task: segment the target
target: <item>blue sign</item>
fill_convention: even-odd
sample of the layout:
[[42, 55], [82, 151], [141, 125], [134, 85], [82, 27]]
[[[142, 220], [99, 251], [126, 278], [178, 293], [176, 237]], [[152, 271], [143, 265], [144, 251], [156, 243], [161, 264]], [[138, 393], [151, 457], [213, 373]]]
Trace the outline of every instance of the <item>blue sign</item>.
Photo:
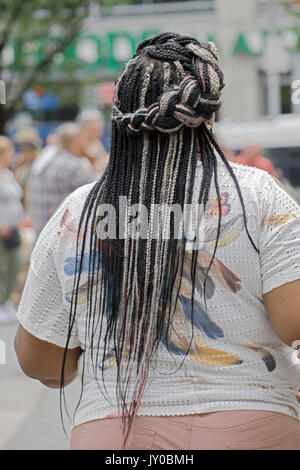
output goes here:
[[60, 100], [59, 96], [57, 94], [51, 93], [46, 93], [40, 97], [41, 108], [48, 111], [54, 111], [59, 108]]
[[23, 101], [27, 109], [34, 111], [41, 109], [40, 104], [40, 97], [36, 92], [32, 90], [27, 90], [29, 91], [24, 92], [23, 97]]
[[58, 95], [53, 93], [47, 93], [40, 95], [33, 90], [27, 90], [23, 95], [23, 101], [27, 109], [31, 111], [43, 110], [48, 111], [53, 111], [59, 108], [60, 103], [60, 99]]

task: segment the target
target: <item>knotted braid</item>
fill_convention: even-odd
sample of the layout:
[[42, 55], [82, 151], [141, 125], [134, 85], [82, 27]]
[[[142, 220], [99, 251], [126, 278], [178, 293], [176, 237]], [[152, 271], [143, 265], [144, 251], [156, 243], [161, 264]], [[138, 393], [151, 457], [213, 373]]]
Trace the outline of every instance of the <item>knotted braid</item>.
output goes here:
[[[218, 233], [213, 256], [204, 278], [203, 298], [206, 306], [206, 282], [218, 245], [222, 213], [217, 168], [217, 153], [223, 161], [237, 188], [237, 194], [241, 201], [246, 226], [247, 221], [241, 191], [233, 171], [215, 140], [206, 123], [220, 107], [221, 92], [224, 85], [223, 76], [218, 64], [218, 52], [214, 43], [201, 43], [191, 37], [170, 33], [165, 33], [143, 41], [117, 81], [112, 109], [112, 130], [110, 158], [105, 173], [93, 188], [86, 201], [81, 216], [78, 233], [84, 234], [77, 241], [76, 271], [71, 305], [69, 331], [65, 352], [65, 359], [72, 329], [76, 319], [79, 295], [83, 287], [80, 282], [87, 250], [89, 254], [86, 313], [86, 340], [83, 364], [83, 376], [86, 359], [90, 356], [94, 376], [104, 396], [108, 399], [106, 388], [106, 369], [114, 362], [116, 370], [116, 394], [125, 446], [142, 397], [149, 370], [159, 345], [164, 344], [170, 354], [168, 334], [172, 327], [182, 278], [186, 243], [185, 230], [187, 223], [183, 222], [182, 236], [177, 239], [174, 225], [168, 214], [168, 207], [177, 204], [183, 210], [192, 203], [195, 175], [199, 153], [202, 161], [203, 175], [197, 203], [206, 206], [210, 190], [214, 184], [219, 203]], [[117, 226], [116, 237], [99, 241], [97, 227], [101, 220], [101, 208], [108, 204], [115, 208]], [[147, 208], [149, 219], [146, 238], [134, 238], [129, 208], [135, 205]], [[185, 360], [193, 341], [193, 317], [194, 295], [198, 250], [193, 250], [190, 270], [192, 287], [191, 310], [191, 330], [181, 357]], [[157, 237], [152, 236], [156, 231], [154, 205], [163, 207]], [[120, 195], [127, 198], [126, 209], [120, 209]], [[64, 382], [64, 368], [62, 374], [62, 387]]]
[[[223, 75], [218, 64], [218, 52], [214, 43], [198, 43], [191, 39], [182, 41], [184, 45], [178, 44], [173, 38], [166, 43], [152, 43], [148, 40], [144, 42], [144, 46], [140, 47], [132, 60], [134, 64], [146, 57], [164, 61], [163, 69], [164, 75], [164, 91], [155, 102], [146, 107], [140, 107], [133, 112], [122, 113], [118, 105], [118, 85], [116, 89], [112, 109], [112, 119], [123, 125], [127, 125], [128, 132], [137, 135], [143, 133], [163, 133], [170, 134], [179, 131], [183, 126], [190, 127], [199, 127], [204, 120], [209, 120], [212, 116], [221, 106], [221, 91], [224, 86]], [[170, 72], [169, 61], [182, 65], [181, 73], [183, 77], [180, 83], [166, 88], [168, 81], [167, 77]], [[150, 79], [148, 68], [147, 70], [148, 80], [144, 80], [143, 94], [146, 94], [148, 84]], [[125, 80], [125, 74], [131, 72], [130, 62], [121, 78]], [[152, 69], [155, 67], [152, 61]]]

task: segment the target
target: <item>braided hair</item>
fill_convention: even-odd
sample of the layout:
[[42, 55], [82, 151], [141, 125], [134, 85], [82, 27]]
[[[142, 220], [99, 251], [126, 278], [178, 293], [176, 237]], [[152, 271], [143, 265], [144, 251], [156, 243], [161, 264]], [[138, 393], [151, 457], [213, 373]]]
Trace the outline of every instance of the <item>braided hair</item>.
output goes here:
[[[148, 375], [150, 362], [154, 357], [166, 325], [170, 327], [175, 313], [174, 296], [178, 299], [187, 240], [184, 234], [176, 239], [173, 225], [166, 213], [162, 215], [161, 228], [157, 237], [153, 236], [154, 219], [153, 204], [178, 205], [182, 208], [192, 202], [197, 159], [201, 155], [203, 171], [198, 203], [206, 205], [211, 185], [215, 185], [219, 207], [218, 234], [213, 255], [204, 280], [204, 300], [206, 282], [218, 245], [222, 212], [217, 170], [217, 153], [224, 163], [235, 183], [243, 211], [246, 230], [253, 245], [247, 226], [244, 202], [237, 180], [232, 169], [218, 145], [207, 123], [221, 106], [221, 94], [224, 84], [224, 78], [218, 63], [218, 52], [214, 43], [202, 43], [190, 37], [172, 33], [163, 33], [141, 42], [134, 56], [126, 65], [116, 84], [112, 110], [112, 130], [110, 158], [104, 175], [93, 187], [87, 198], [82, 212], [78, 231], [84, 234], [77, 242], [77, 266], [71, 305], [68, 337], [65, 356], [76, 315], [85, 250], [89, 247], [89, 263], [86, 324], [86, 343], [89, 338], [89, 350], [84, 350], [83, 373], [86, 355], [90, 355], [94, 374], [101, 391], [106, 397], [105, 376], [105, 360], [113, 355], [117, 372], [116, 394], [125, 445], [139, 406]], [[126, 196], [129, 206], [136, 204], [147, 208], [151, 218], [146, 237], [132, 238], [131, 218], [127, 210], [120, 211], [119, 196]], [[117, 225], [116, 236], [102, 240], [97, 237], [97, 224], [104, 222], [99, 210], [108, 203], [115, 208]], [[198, 250], [193, 250], [191, 263], [192, 303], [191, 320], [193, 324], [193, 301]], [[64, 372], [63, 366], [61, 386], [63, 390]], [[171, 237], [164, 236], [169, 231]]]

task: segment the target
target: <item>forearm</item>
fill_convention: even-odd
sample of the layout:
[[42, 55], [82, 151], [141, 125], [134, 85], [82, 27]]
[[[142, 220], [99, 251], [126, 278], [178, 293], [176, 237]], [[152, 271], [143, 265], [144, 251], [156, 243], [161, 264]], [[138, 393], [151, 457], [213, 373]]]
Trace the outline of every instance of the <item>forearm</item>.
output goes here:
[[65, 349], [35, 338], [20, 326], [17, 332], [14, 343], [15, 349], [19, 363], [24, 373], [28, 376], [41, 382], [49, 387], [56, 388], [60, 386], [62, 367], [64, 362], [64, 380], [66, 386], [77, 377], [78, 369], [78, 360], [82, 352], [80, 347], [73, 349], [68, 349], [65, 357]]
[[[28, 368], [21, 365], [23, 372], [29, 377], [36, 380], [40, 381], [44, 385], [50, 388], [60, 388], [61, 380], [61, 371], [57, 370], [49, 373], [45, 370], [44, 372], [42, 369], [33, 371]], [[64, 374], [64, 386], [68, 385], [74, 381], [78, 375], [78, 369], [74, 370], [74, 366], [72, 371], [66, 370]]]

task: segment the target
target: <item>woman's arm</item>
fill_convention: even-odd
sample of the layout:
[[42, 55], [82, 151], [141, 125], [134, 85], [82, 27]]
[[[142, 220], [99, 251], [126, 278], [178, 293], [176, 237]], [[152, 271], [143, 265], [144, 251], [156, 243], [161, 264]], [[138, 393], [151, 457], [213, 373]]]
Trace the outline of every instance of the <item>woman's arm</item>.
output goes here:
[[[55, 345], [39, 339], [28, 332], [20, 324], [15, 337], [14, 346], [20, 366], [25, 374], [30, 377], [38, 380], [45, 385], [51, 388], [60, 388], [61, 373], [64, 354], [64, 348]], [[65, 364], [65, 377], [64, 386], [70, 383], [77, 377], [78, 364], [78, 360], [82, 352], [82, 348], [78, 347], [73, 349], [68, 349]]]
[[281, 340], [286, 344], [291, 347], [293, 342], [300, 339], [300, 280], [295, 280], [297, 281], [290, 282], [272, 290], [263, 296], [265, 306], [269, 314], [269, 318], [273, 328]]

